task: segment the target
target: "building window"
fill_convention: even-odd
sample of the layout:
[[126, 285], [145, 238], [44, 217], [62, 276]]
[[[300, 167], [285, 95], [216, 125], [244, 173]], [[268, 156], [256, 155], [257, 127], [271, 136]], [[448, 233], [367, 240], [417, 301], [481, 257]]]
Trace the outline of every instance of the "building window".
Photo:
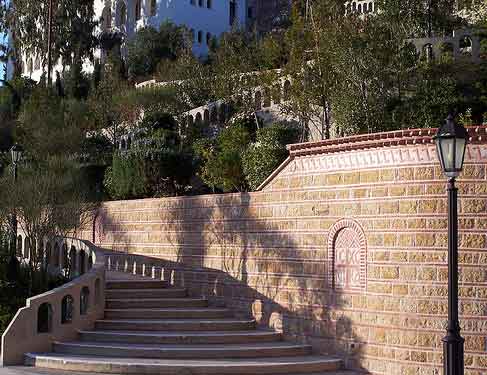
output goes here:
[[150, 13], [151, 16], [156, 16], [157, 12], [157, 0], [151, 0], [151, 4]]
[[211, 33], [208, 32], [206, 35], [206, 44], [209, 45], [211, 41]]
[[198, 31], [198, 43], [202, 44], [200, 43], [202, 43], [203, 35], [202, 31]]
[[207, 0], [207, 8], [210, 9], [212, 8], [212, 0]]
[[237, 7], [235, 0], [230, 0], [229, 13], [229, 20], [230, 26], [233, 26], [235, 22], [236, 17]]
[[135, 20], [137, 21], [141, 19], [141, 0], [137, 0], [136, 2], [135, 9]]
[[248, 7], [247, 13], [247, 17], [250, 19], [254, 18], [253, 17], [253, 9], [252, 7]]
[[203, 7], [203, 0], [198, 0], [198, 5], [199, 7]]

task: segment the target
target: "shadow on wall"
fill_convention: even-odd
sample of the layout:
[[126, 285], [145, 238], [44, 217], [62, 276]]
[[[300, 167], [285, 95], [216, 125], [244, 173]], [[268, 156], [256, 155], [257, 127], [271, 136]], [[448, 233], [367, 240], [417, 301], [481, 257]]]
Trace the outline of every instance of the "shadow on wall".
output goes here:
[[[250, 206], [251, 194], [242, 193], [218, 196], [205, 196], [174, 200], [175, 207], [158, 209], [158, 219], [162, 224], [158, 231], [167, 247], [154, 249], [144, 247], [144, 254], [154, 250], [154, 256], [139, 255], [142, 249], [138, 247], [137, 254], [119, 254], [113, 257], [112, 267], [134, 273], [134, 267], [137, 273], [158, 278], [171, 279], [175, 285], [187, 287], [191, 295], [206, 296], [213, 305], [225, 305], [234, 310], [237, 316], [253, 316], [261, 327], [270, 327], [282, 332], [288, 338], [299, 342], [312, 344], [316, 353], [337, 355], [344, 359], [347, 368], [366, 370], [360, 367], [365, 337], [360, 337], [354, 330], [352, 320], [342, 312], [350, 305], [352, 296], [333, 289], [327, 276], [327, 255], [322, 246], [314, 244], [312, 238], [307, 239], [306, 246], [299, 245], [291, 233], [282, 231], [291, 221], [295, 223], [296, 219], [269, 220], [259, 219], [256, 210], [263, 209]], [[131, 248], [131, 233], [123, 230], [105, 214], [102, 229], [98, 228], [97, 243], [103, 243], [106, 235], [112, 236], [109, 232], [102, 234], [106, 227], [115, 232], [110, 240], [116, 248], [121, 247], [125, 252]], [[145, 233], [149, 241], [151, 233]], [[151, 223], [144, 223], [148, 229]]]

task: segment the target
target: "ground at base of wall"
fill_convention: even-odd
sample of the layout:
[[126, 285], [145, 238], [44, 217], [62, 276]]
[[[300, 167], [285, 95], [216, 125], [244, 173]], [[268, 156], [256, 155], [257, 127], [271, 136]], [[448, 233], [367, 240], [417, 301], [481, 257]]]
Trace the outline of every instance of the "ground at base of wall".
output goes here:
[[[60, 371], [44, 369], [22, 366], [14, 366], [12, 367], [8, 367], [0, 368], [0, 375], [110, 375], [108, 374], [80, 372], [69, 372], [61, 370]], [[339, 372], [330, 372], [314, 374], [305, 374], [308, 375], [363, 375], [357, 372], [347, 371], [341, 371]], [[288, 374], [291, 375], [299, 375], [297, 374]]]

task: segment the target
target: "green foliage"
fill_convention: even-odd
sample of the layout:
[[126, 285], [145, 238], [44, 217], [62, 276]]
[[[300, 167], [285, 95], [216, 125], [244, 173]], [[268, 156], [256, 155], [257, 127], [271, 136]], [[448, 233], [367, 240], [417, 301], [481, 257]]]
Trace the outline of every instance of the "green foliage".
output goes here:
[[128, 55], [127, 59], [130, 77], [146, 77], [154, 73], [159, 62], [163, 59], [173, 61], [188, 47], [188, 43], [187, 32], [185, 28], [166, 21], [160, 27], [158, 31], [152, 27], [147, 27], [140, 29], [129, 43], [128, 48]]
[[285, 145], [297, 142], [299, 138], [299, 129], [283, 125], [273, 125], [262, 129], [257, 132], [257, 137], [256, 142], [252, 143], [244, 153], [242, 161], [245, 177], [251, 190], [256, 190], [273, 171], [289, 156]]
[[112, 167], [107, 169], [104, 182], [105, 188], [114, 199], [130, 199], [152, 197], [171, 196], [178, 195], [184, 192], [193, 174], [193, 160], [191, 154], [186, 153], [178, 150], [169, 148], [157, 149], [139, 149], [135, 148], [129, 151], [114, 154]]
[[245, 191], [246, 185], [242, 164], [242, 154], [251, 141], [251, 135], [248, 129], [242, 124], [235, 124], [223, 130], [219, 135], [214, 144], [204, 141], [197, 142], [195, 149], [196, 153], [204, 167], [200, 168], [199, 175], [206, 184], [214, 189], [216, 188], [225, 192], [238, 191]]

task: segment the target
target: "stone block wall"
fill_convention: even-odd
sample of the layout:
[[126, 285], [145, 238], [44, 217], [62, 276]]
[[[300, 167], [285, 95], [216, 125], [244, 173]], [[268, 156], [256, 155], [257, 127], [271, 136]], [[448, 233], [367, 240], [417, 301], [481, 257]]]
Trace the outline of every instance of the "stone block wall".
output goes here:
[[[263, 185], [261, 191], [252, 193], [111, 202], [105, 204], [94, 226], [96, 244], [157, 260], [171, 261], [185, 266], [184, 278], [176, 281], [190, 287], [192, 292], [221, 300], [242, 313], [253, 314], [260, 323], [282, 330], [291, 338], [312, 343], [317, 352], [337, 354], [345, 358], [348, 366], [373, 374], [404, 375], [430, 375], [442, 373], [442, 340], [447, 314], [447, 217], [446, 180], [440, 169], [430, 131], [417, 130], [364, 136], [338, 140], [290, 146], [290, 157]], [[464, 172], [459, 181], [460, 308], [462, 333], [465, 338], [466, 375], [485, 375], [487, 370], [487, 148], [485, 128], [470, 129], [473, 141], [468, 147]]]

